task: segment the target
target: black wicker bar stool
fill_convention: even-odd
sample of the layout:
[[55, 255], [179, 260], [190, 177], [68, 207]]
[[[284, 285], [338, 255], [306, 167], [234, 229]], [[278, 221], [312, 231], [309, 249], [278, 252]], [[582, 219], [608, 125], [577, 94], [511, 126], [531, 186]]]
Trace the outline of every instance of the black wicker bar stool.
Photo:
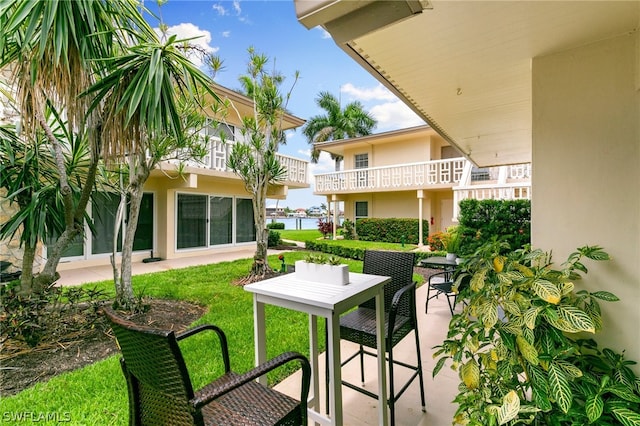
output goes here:
[[[388, 356], [389, 386], [388, 402], [390, 409], [391, 425], [395, 425], [395, 403], [415, 379], [419, 381], [422, 410], [425, 411], [425, 399], [416, 311], [416, 284], [413, 280], [413, 270], [416, 255], [412, 252], [401, 252], [366, 250], [364, 256], [363, 273], [391, 277], [391, 281], [385, 285], [384, 291], [385, 315], [385, 345]], [[362, 382], [364, 386], [364, 355], [376, 356], [375, 352], [370, 351], [364, 348], [377, 349], [375, 299], [371, 299], [340, 318], [340, 338], [359, 344], [359, 350], [342, 362], [342, 366], [359, 356]], [[417, 362], [415, 366], [394, 359], [393, 348], [413, 330], [415, 337]], [[399, 366], [413, 370], [412, 375], [397, 392], [394, 380], [394, 366]], [[343, 381], [343, 385], [376, 399], [378, 395], [351, 383]]]

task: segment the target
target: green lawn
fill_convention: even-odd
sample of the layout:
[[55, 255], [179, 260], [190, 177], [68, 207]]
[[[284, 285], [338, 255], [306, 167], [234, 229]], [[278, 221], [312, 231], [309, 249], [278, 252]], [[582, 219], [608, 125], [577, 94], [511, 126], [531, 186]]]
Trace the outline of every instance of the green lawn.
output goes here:
[[[407, 244], [390, 243], [353, 240], [345, 240], [343, 239], [331, 240], [326, 239], [325, 241], [331, 244], [339, 245], [354, 248], [389, 250], [408, 251], [417, 248], [417, 245]], [[302, 242], [321, 239], [322, 235], [318, 230], [276, 230], [279, 232], [282, 239], [297, 241]]]

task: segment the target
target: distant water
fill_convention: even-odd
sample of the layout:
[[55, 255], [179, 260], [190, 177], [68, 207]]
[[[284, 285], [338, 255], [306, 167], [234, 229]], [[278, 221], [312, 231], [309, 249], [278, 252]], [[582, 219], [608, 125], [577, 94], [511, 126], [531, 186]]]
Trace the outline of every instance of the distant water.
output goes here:
[[267, 219], [267, 224], [274, 222], [285, 223], [285, 230], [293, 230], [300, 229], [304, 230], [317, 229], [318, 223], [318, 218], [280, 218], [272, 219]]

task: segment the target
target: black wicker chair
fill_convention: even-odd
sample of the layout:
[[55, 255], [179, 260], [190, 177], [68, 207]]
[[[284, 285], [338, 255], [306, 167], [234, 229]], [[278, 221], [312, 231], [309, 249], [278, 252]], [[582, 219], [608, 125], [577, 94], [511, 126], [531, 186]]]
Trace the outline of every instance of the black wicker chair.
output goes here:
[[[105, 309], [105, 314], [110, 321], [123, 355], [121, 366], [127, 382], [129, 401], [129, 425], [227, 425], [231, 426], [246, 425], [307, 425], [307, 400], [311, 375], [309, 362], [303, 355], [292, 352], [285, 353], [244, 374], [237, 374], [231, 370], [226, 338], [222, 330], [214, 325], [202, 325], [181, 333], [139, 326], [118, 316], [111, 309]], [[215, 332], [219, 338], [225, 371], [221, 377], [195, 392], [178, 343], [181, 340], [207, 330]], [[257, 383], [255, 379], [278, 367], [292, 361], [299, 362], [302, 368], [302, 381], [300, 401], [294, 399]]]
[[[425, 412], [425, 399], [416, 311], [416, 284], [413, 280], [413, 270], [416, 255], [412, 252], [399, 252], [366, 250], [364, 256], [363, 273], [376, 275], [391, 276], [391, 281], [385, 285], [385, 342], [389, 365], [389, 395], [388, 400], [391, 418], [391, 425], [395, 425], [395, 403], [417, 376], [419, 381], [422, 408]], [[359, 356], [361, 372], [361, 380], [364, 387], [364, 355], [376, 356], [375, 352], [367, 351], [365, 347], [377, 349], [375, 299], [371, 299], [340, 318], [340, 338], [359, 344], [359, 350], [342, 362], [342, 366]], [[415, 366], [394, 359], [393, 347], [412, 331], [415, 335], [417, 364]], [[412, 374], [399, 391], [395, 392], [394, 375], [394, 364], [413, 370]], [[343, 385], [376, 399], [377, 395], [356, 385], [343, 381]]]
[[454, 310], [458, 300], [459, 291], [469, 284], [469, 277], [464, 277], [461, 281], [459, 290], [454, 291], [454, 285], [456, 278], [456, 270], [444, 270], [446, 271], [436, 273], [430, 276], [428, 280], [427, 295], [425, 306], [425, 313], [428, 313], [429, 301], [434, 298], [438, 298], [438, 296], [442, 295], [446, 296], [450, 311], [452, 316], [454, 315]]

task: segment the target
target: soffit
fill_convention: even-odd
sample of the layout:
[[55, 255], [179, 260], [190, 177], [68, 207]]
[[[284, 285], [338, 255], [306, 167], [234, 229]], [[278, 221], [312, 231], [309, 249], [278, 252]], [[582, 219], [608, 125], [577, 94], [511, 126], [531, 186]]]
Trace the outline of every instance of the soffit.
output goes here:
[[[395, 93], [439, 133], [479, 166], [531, 162], [532, 118], [532, 81], [531, 60], [536, 57], [551, 54], [633, 31], [639, 26], [640, 2], [586, 1], [520, 1], [498, 2], [472, 1], [432, 1], [432, 9], [350, 40], [340, 46], [357, 61]], [[330, 21], [324, 26], [331, 32], [332, 25]], [[342, 30], [339, 37], [346, 38]]]

